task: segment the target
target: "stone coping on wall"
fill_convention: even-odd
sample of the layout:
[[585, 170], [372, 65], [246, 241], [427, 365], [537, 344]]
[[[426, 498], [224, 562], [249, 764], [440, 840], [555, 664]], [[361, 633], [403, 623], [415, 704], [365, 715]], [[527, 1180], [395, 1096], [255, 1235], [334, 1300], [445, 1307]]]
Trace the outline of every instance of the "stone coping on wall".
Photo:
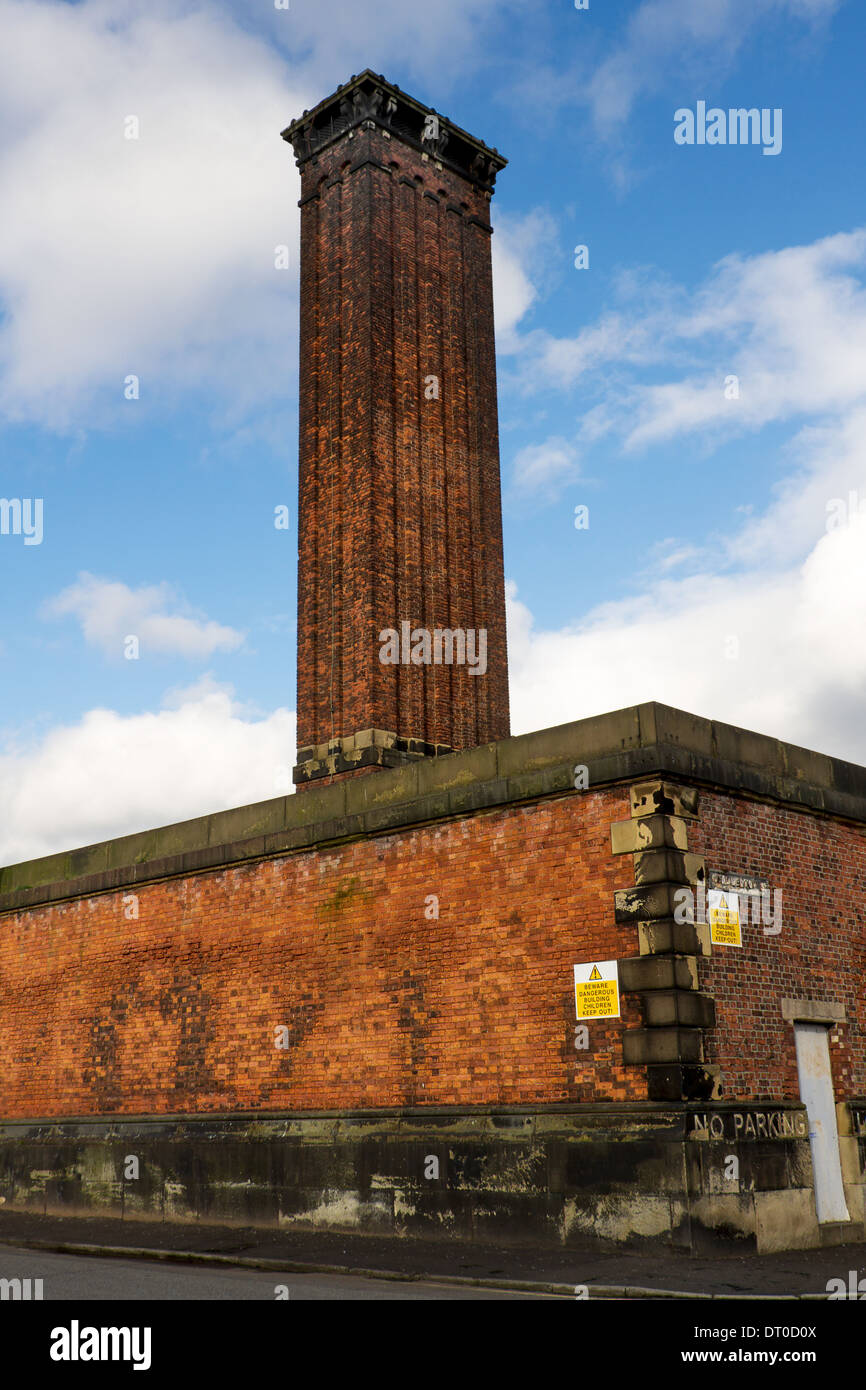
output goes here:
[[[251, 1131], [251, 1137], [268, 1137], [271, 1131], [290, 1133], [295, 1128], [330, 1126], [373, 1128], [418, 1127], [448, 1128], [469, 1126], [492, 1132], [518, 1131], [528, 1126], [545, 1129], [551, 1126], [603, 1128], [610, 1123], [619, 1128], [651, 1122], [661, 1124], [686, 1138], [694, 1135], [693, 1119], [709, 1113], [723, 1115], [757, 1111], [806, 1112], [802, 1100], [775, 1100], [735, 1099], [709, 1102], [659, 1102], [645, 1101], [532, 1103], [476, 1106], [439, 1104], [372, 1108], [305, 1110], [264, 1109], [225, 1111], [84, 1115], [25, 1117], [0, 1117], [0, 1140], [51, 1138], [85, 1138], [92, 1134], [105, 1137], [112, 1133], [237, 1127]], [[863, 1108], [866, 1099], [845, 1102], [852, 1108]]]
[[575, 791], [575, 767], [584, 766], [589, 790], [661, 775], [697, 785], [706, 785], [866, 824], [866, 768], [652, 702], [468, 749], [215, 814], [0, 868], [0, 914], [319, 847], [324, 847], [442, 820]]

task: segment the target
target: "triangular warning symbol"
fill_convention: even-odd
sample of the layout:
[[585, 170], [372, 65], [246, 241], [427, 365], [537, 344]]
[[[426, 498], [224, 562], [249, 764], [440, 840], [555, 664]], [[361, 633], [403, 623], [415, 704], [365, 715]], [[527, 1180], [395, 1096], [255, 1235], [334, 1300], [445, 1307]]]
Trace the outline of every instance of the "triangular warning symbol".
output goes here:
[[601, 980], [602, 978], [598, 969], [597, 965], [594, 965], [591, 973], [589, 977], [589, 981], [596, 980]]

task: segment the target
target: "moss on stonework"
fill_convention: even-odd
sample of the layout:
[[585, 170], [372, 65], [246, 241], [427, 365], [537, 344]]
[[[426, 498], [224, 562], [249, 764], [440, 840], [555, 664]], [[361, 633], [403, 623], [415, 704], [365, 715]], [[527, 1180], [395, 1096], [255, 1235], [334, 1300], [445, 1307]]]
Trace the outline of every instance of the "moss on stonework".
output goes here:
[[321, 915], [336, 915], [356, 901], [367, 901], [372, 894], [368, 890], [363, 890], [359, 876], [353, 876], [340, 884], [329, 897], [320, 904], [318, 910]]

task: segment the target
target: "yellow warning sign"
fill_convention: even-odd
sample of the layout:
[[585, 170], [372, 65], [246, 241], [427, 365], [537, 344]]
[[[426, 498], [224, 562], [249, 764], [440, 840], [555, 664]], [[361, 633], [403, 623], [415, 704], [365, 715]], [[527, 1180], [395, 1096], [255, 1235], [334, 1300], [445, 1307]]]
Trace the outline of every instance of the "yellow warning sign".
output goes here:
[[620, 1009], [617, 963], [615, 960], [574, 966], [576, 1016], [578, 1020], [620, 1017]]
[[707, 911], [712, 944], [743, 947], [739, 912], [739, 899], [736, 892], [721, 890], [709, 890], [707, 897]]

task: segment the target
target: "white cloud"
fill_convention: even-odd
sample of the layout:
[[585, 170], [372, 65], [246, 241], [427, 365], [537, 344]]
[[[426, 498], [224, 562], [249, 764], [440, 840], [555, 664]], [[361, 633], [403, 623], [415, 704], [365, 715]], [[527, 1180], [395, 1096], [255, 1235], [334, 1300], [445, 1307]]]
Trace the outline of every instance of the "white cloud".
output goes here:
[[[0, 332], [0, 408], [9, 417], [67, 427], [99, 410], [140, 408], [123, 400], [123, 380], [131, 372], [141, 379], [141, 405], [169, 401], [202, 383], [230, 385], [232, 402], [247, 390], [285, 392], [286, 371], [273, 372], [273, 361], [286, 362], [294, 276], [274, 269], [274, 245], [297, 242], [297, 179], [293, 157], [278, 133], [303, 97], [300, 84], [287, 82], [284, 65], [263, 42], [243, 33], [223, 11], [157, 3], [144, 9], [111, 3], [37, 4], [0, 2], [0, 121], [9, 129], [0, 152], [0, 293], [8, 314]], [[123, 138], [128, 115], [140, 121], [139, 139]]]
[[[0, 155], [0, 379], [0, 416], [69, 429], [156, 405], [171, 406], [202, 390], [233, 426], [252, 409], [284, 400], [286, 380], [294, 382], [298, 247], [297, 172], [279, 129], [355, 70], [401, 60], [436, 100], [483, 61], [494, 36], [524, 9], [513, 0], [449, 0], [406, 8], [403, 0], [332, 0], [258, 12], [159, 0], [143, 7], [121, 0], [86, 0], [79, 4], [0, 0], [0, 121], [5, 129]], [[599, 120], [619, 120], [667, 63], [678, 76], [681, 46], [714, 53], [737, 49], [755, 17], [815, 18], [832, 11], [836, 0], [724, 0], [706, 7], [684, 0], [651, 0], [633, 14], [622, 41], [597, 72], [589, 95]], [[499, 351], [509, 351], [514, 325], [532, 304], [543, 265], [544, 214], [499, 222], [494, 246]], [[123, 401], [123, 380], [130, 373], [141, 378], [140, 402]], [[289, 244], [292, 270], [274, 269], [274, 247]], [[137, 141], [123, 138], [128, 115], [141, 122]]]
[[558, 242], [558, 230], [554, 218], [543, 209], [534, 209], [524, 216], [500, 215], [494, 206], [492, 249], [496, 345], [499, 355], [517, 351], [522, 344], [515, 328], [545, 291], [547, 282], [545, 266], [556, 260], [555, 252]]
[[626, 121], [639, 98], [670, 86], [672, 81], [721, 80], [756, 26], [761, 23], [791, 18], [811, 23], [831, 16], [842, 0], [714, 0], [710, 3], [697, 3], [693, 0], [645, 0], [630, 15], [621, 41], [597, 68], [588, 85], [588, 97], [595, 122], [603, 130], [612, 131]]
[[250, 718], [232, 698], [231, 689], [208, 682], [173, 695], [170, 708], [126, 717], [107, 709], [92, 709], [76, 723], [55, 728], [33, 745], [0, 751], [0, 776], [4, 790], [0, 812], [0, 863], [6, 864], [274, 797], [292, 791], [291, 773], [295, 752], [295, 714], [281, 708], [258, 720]]
[[[177, 596], [169, 584], [145, 586], [133, 590], [123, 583], [99, 578], [84, 572], [77, 581], [43, 606], [43, 616], [51, 618], [72, 615], [79, 619], [86, 642], [102, 650], [105, 655], [119, 659], [124, 656], [124, 642], [129, 635], [138, 638], [140, 657], [152, 654], [173, 654], [192, 660], [205, 659], [216, 651], [233, 651], [242, 644], [243, 633], [195, 615]], [[170, 612], [170, 606], [188, 611]]]
[[666, 574], [672, 570], [700, 556], [700, 551], [694, 546], [669, 537], [654, 544], [651, 549], [650, 556], [651, 567], [654, 572]]
[[[603, 605], [559, 632], [536, 631], [532, 615], [512, 590], [509, 603], [513, 719], [518, 732], [653, 699], [866, 763], [866, 738], [862, 718], [866, 682], [866, 233], [860, 231], [749, 258], [728, 257], [692, 297], [672, 286], [640, 303], [640, 283], [626, 287], [634, 306], [631, 319], [609, 315], [571, 341], [536, 333], [524, 337], [523, 385], [530, 391], [551, 383], [550, 362], [561, 363], [560, 383], [573, 384], [603, 364], [616, 366], [613, 384], [600, 381], [601, 402], [585, 418], [578, 445], [615, 433], [635, 452], [689, 434], [707, 443], [776, 423], [801, 426], [779, 451], [781, 479], [762, 514], [745, 507], [740, 528], [722, 535], [690, 535], [686, 542], [670, 536], [653, 548], [651, 569], [626, 601]], [[646, 344], [653, 344], [652, 376], [667, 372], [669, 381], [644, 385], [640, 378]], [[727, 373], [739, 375], [740, 399], [726, 400], [723, 387]], [[679, 581], [671, 573], [684, 564], [693, 572]]]
[[[675, 286], [647, 286], [631, 278], [623, 287], [631, 312], [607, 312], [573, 339], [557, 339], [538, 331], [524, 335], [519, 372], [525, 392], [571, 387], [589, 378], [602, 400], [584, 415], [576, 444], [584, 448], [603, 435], [619, 435], [626, 449], [639, 452], [689, 434], [708, 443], [758, 430], [770, 423], [801, 424], [800, 432], [781, 449], [780, 465], [787, 468], [771, 507], [725, 538], [718, 553], [727, 563], [787, 565], [803, 559], [825, 528], [828, 503], [857, 489], [866, 500], [866, 230], [860, 229], [803, 246], [721, 261], [691, 297]], [[669, 380], [646, 384], [640, 379], [644, 366]], [[725, 382], [736, 376], [738, 397], [728, 397]]]
[[534, 330], [525, 336], [522, 345], [524, 350], [523, 383], [527, 389], [564, 389], [574, 384], [583, 376], [609, 362], [625, 362], [635, 365], [648, 365], [657, 360], [659, 348], [658, 334], [659, 314], [635, 314], [634, 319], [617, 311], [605, 311], [596, 324], [586, 326], [573, 338], [556, 338], [545, 330]]
[[[733, 255], [722, 261], [696, 297], [691, 311], [667, 321], [667, 339], [688, 343], [693, 355], [715, 360], [715, 370], [704, 369], [679, 382], [643, 389], [638, 420], [626, 438], [631, 447], [711, 426], [758, 428], [767, 422], [820, 412], [839, 412], [866, 395], [866, 290], [861, 280], [866, 267], [866, 229], [851, 233], [834, 235], [810, 245], [747, 257]], [[724, 381], [729, 374], [737, 375], [739, 395], [735, 400], [725, 398]]]
[[[689, 296], [682, 287], [632, 273], [620, 277], [614, 292], [618, 302], [573, 337], [559, 338], [539, 328], [514, 337], [512, 349], [520, 354], [520, 381], [523, 391], [565, 390], [608, 365], [634, 369], [630, 383], [619, 370], [612, 386], [605, 384], [605, 427], [621, 427], [627, 447], [637, 447], [708, 429], [728, 433], [822, 412], [841, 413], [866, 395], [866, 228], [811, 243], [750, 256], [731, 254], [712, 268], [703, 284]], [[636, 369], [647, 367], [655, 375], [685, 365], [689, 373], [660, 383], [641, 384]], [[726, 380], [736, 375], [738, 396], [726, 395]]]
[[[442, 56], [449, 80], [482, 58], [479, 25], [504, 23], [506, 6], [493, 0], [451, 0], [406, 8], [402, 1], [294, 3], [287, 13], [267, 5], [257, 14], [179, 0], [85, 0], [79, 4], [0, 0], [0, 124], [4, 129], [0, 166], [0, 416], [63, 430], [107, 421], [121, 413], [184, 404], [199, 390], [232, 427], [256, 406], [281, 403], [296, 378], [296, 351], [299, 180], [291, 148], [278, 137], [286, 124], [369, 63], [398, 58], [435, 77], [435, 93], [442, 95]], [[129, 373], [140, 377], [140, 401], [124, 401], [122, 384]], [[275, 246], [290, 246], [290, 269], [275, 269]], [[140, 123], [138, 140], [123, 136], [129, 115]]]
[[657, 581], [631, 600], [603, 605], [573, 627], [553, 632], [535, 631], [532, 616], [511, 587], [509, 597], [509, 651], [513, 732], [521, 733], [652, 700], [866, 764], [866, 730], [862, 716], [866, 692], [866, 514], [821, 537], [802, 565], [785, 570], [721, 576], [703, 573], [681, 581]]
[[[277, 13], [269, 29], [270, 36], [290, 54], [304, 54], [306, 66], [314, 76], [315, 96], [308, 106], [328, 95], [336, 84], [368, 67], [389, 77], [388, 65], [398, 61], [420, 86], [413, 94], [433, 105], [465, 75], [486, 63], [496, 27], [508, 38], [513, 33], [512, 18], [526, 17], [524, 0], [442, 0], [407, 5], [406, 0], [291, 0], [291, 10]], [[492, 132], [481, 129], [473, 133], [492, 143]], [[456, 109], [452, 114], [457, 124], [463, 124]], [[431, 84], [425, 96], [422, 87]]]
[[573, 445], [562, 436], [552, 436], [540, 444], [525, 446], [515, 456], [513, 467], [513, 485], [519, 493], [531, 493], [537, 496], [550, 497], [556, 496], [563, 485], [574, 480], [578, 475], [578, 455]]

